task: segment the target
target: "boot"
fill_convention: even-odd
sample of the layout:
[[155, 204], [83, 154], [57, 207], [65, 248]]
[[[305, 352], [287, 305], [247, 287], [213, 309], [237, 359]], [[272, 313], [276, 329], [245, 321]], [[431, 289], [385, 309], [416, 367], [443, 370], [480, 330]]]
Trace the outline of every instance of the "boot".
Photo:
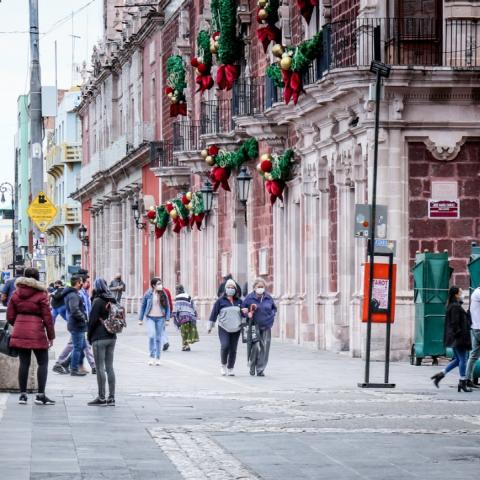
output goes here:
[[445, 375], [442, 370], [442, 372], [440, 372], [431, 377], [431, 381], [432, 379], [434, 384], [437, 388], [439, 388], [439, 384], [441, 380], [445, 377]]
[[473, 389], [479, 389], [480, 387], [480, 386], [475, 384], [472, 380], [468, 379], [467, 382], [467, 387], [469, 387]]
[[472, 392], [472, 389], [467, 386], [467, 381], [466, 379], [463, 379], [459, 380], [458, 388], [458, 392], [462, 392], [460, 391], [467, 392]]

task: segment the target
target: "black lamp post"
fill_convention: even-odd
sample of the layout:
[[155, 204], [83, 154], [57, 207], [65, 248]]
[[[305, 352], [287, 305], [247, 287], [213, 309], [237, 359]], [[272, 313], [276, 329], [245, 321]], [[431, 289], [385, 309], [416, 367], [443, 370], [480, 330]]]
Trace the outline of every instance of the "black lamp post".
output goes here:
[[140, 221], [141, 216], [139, 206], [138, 200], [134, 200], [136, 201], [132, 204], [132, 209], [135, 222], [137, 230], [138, 229], [144, 229], [146, 225], [146, 223]]
[[239, 173], [236, 178], [236, 185], [237, 197], [240, 202], [243, 206], [245, 211], [245, 223], [247, 223], [247, 203], [249, 194], [250, 186], [252, 178], [248, 171], [246, 167], [242, 167]]
[[205, 218], [205, 226], [207, 226], [207, 220], [208, 216], [213, 208], [213, 186], [209, 180], [207, 179], [204, 183], [200, 191], [201, 192], [204, 206]]
[[13, 257], [12, 262], [13, 276], [15, 276], [16, 264], [16, 245], [15, 222], [15, 188], [11, 183], [7, 182], [0, 183], [0, 190], [1, 194], [0, 201], [1, 203], [5, 203], [6, 199], [5, 198], [5, 193], [9, 192], [11, 196], [11, 208], [12, 232], [11, 236], [12, 242], [12, 249]]
[[87, 247], [89, 246], [89, 237], [87, 234], [87, 228], [83, 224], [79, 227], [78, 232], [78, 237], [83, 245]]

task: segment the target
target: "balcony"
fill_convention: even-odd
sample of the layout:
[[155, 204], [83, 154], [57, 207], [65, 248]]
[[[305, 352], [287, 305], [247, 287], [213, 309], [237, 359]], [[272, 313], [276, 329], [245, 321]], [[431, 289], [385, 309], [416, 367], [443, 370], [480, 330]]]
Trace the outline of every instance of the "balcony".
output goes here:
[[191, 172], [190, 168], [186, 165], [182, 165], [174, 154], [174, 144], [172, 143], [161, 141], [150, 143], [150, 167], [153, 173], [158, 177], [169, 187], [181, 189], [189, 185]]
[[80, 163], [82, 162], [82, 149], [81, 144], [74, 144], [76, 143], [68, 144], [61, 144], [62, 152], [62, 159], [63, 163], [69, 164]]
[[181, 120], [173, 123], [173, 154], [181, 166], [188, 167], [192, 173], [201, 174], [208, 171], [208, 167], [200, 154], [201, 150], [206, 146], [201, 135], [201, 123], [190, 120]]
[[59, 237], [63, 236], [64, 227], [66, 226], [72, 229], [77, 225], [81, 225], [81, 214], [80, 207], [76, 206], [68, 205], [62, 205], [58, 210], [56, 217], [47, 229], [47, 232], [51, 235], [57, 236]]
[[62, 152], [62, 148], [58, 145], [53, 145], [48, 151], [45, 158], [46, 166], [47, 173], [51, 175], [55, 178], [59, 178], [63, 173]]

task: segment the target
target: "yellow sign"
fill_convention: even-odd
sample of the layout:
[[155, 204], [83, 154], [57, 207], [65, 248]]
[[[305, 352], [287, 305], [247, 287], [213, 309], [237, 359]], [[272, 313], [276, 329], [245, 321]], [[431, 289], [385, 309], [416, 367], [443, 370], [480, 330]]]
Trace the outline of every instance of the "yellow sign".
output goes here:
[[41, 232], [45, 232], [48, 226], [53, 221], [57, 214], [57, 209], [55, 205], [51, 202], [44, 192], [40, 192], [37, 196], [31, 203], [28, 208], [27, 212], [29, 216]]

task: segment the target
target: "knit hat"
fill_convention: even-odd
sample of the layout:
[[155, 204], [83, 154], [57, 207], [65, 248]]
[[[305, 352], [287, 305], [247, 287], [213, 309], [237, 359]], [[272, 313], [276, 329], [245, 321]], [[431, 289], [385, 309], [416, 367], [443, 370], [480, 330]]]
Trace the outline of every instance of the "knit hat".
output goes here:
[[232, 287], [230, 288], [235, 288], [235, 290], [237, 286], [235, 281], [233, 279], [229, 279], [229, 281], [228, 279], [225, 285], [225, 288]]

